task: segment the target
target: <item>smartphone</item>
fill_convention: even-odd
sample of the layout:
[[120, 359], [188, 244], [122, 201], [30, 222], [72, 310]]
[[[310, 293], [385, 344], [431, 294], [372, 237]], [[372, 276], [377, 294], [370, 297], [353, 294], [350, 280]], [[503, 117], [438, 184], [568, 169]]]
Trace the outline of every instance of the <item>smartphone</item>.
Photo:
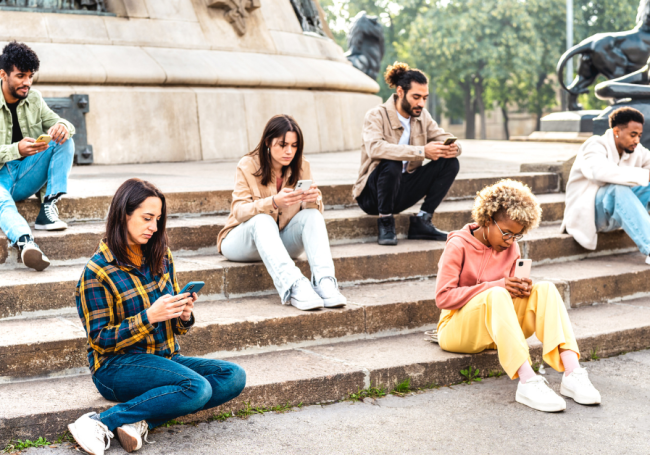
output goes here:
[[181, 290], [180, 294], [186, 293], [190, 293], [191, 294], [196, 292], [197, 293], [202, 289], [205, 283], [201, 281], [193, 281], [189, 283]]
[[444, 141], [444, 145], [450, 145], [456, 142], [458, 138], [456, 137], [449, 137]]
[[312, 180], [299, 180], [296, 185], [294, 191], [301, 189], [305, 192], [309, 189], [312, 184]]
[[518, 259], [516, 265], [515, 269], [514, 276], [518, 278], [530, 278], [532, 263], [532, 259]]
[[53, 139], [48, 135], [41, 135], [34, 141], [37, 142], [43, 142], [48, 143]]

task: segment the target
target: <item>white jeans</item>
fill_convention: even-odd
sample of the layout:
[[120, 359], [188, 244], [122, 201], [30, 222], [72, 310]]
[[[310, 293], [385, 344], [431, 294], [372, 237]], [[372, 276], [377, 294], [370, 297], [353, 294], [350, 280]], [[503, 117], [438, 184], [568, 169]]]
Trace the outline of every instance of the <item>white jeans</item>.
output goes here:
[[222, 242], [221, 247], [222, 253], [228, 260], [236, 262], [248, 262], [263, 261], [283, 302], [288, 303], [292, 285], [304, 276], [291, 258], [296, 259], [305, 250], [311, 271], [313, 283], [319, 283], [322, 278], [329, 277], [335, 279], [335, 272], [324, 218], [317, 209], [300, 210], [281, 232], [276, 222], [270, 215], [260, 214], [239, 225], [229, 232]]

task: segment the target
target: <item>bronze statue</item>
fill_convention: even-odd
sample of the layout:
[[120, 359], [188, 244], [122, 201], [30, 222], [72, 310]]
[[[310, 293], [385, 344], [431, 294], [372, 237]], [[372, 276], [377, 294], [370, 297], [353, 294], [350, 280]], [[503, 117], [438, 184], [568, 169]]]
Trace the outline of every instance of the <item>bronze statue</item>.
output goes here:
[[325, 37], [326, 35], [321, 22], [319, 10], [313, 0], [291, 0], [291, 3], [304, 31], [314, 33]]
[[354, 19], [350, 30], [348, 34], [348, 43], [349, 49], [345, 55], [353, 66], [366, 74], [373, 79], [376, 79], [379, 72], [381, 63], [385, 50], [383, 28], [376, 16], [368, 16], [365, 11], [361, 11]]
[[71, 10], [86, 10], [102, 12], [106, 12], [105, 0], [0, 0], [0, 8], [7, 9], [17, 8], [15, 9], [38, 8], [48, 10], [56, 10], [60, 11]]
[[603, 82], [597, 85], [595, 89], [596, 96], [600, 99], [607, 100], [616, 101], [629, 98], [633, 100], [646, 100], [650, 99], [650, 59], [645, 66], [638, 70], [625, 76], [608, 81]]
[[[569, 110], [579, 110], [583, 107], [577, 103], [577, 95], [588, 92], [590, 86], [599, 74], [611, 79], [619, 78], [639, 70], [646, 64], [650, 55], [650, 0], [641, 0], [638, 10], [636, 27], [632, 30], [626, 32], [597, 34], [583, 41], [566, 52], [560, 59], [557, 66], [557, 74], [561, 85], [569, 94]], [[563, 70], [568, 60], [576, 55], [581, 55], [576, 77], [572, 83], [567, 87], [564, 82]]]

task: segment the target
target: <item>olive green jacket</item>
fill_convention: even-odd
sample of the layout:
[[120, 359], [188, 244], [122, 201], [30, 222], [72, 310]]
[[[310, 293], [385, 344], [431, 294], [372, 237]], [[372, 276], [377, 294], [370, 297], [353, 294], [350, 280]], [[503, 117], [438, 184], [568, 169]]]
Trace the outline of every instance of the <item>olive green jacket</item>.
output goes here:
[[[55, 124], [63, 124], [72, 137], [75, 132], [74, 126], [69, 122], [61, 118], [47, 106], [40, 92], [34, 89], [31, 89], [27, 98], [20, 101], [17, 107], [17, 115], [23, 137], [30, 137], [35, 139], [44, 134]], [[22, 158], [18, 149], [18, 143], [12, 143], [12, 117], [4, 96], [0, 93], [0, 169], [8, 162]], [[2, 86], [2, 82], [0, 82], [0, 91]]]

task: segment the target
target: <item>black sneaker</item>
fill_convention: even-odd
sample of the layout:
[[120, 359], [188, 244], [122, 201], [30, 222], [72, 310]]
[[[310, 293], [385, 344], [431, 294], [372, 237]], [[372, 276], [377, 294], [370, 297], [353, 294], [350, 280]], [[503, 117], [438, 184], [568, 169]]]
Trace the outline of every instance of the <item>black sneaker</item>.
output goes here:
[[35, 223], [35, 229], [40, 230], [65, 230], [68, 226], [65, 222], [59, 219], [59, 213], [56, 205], [57, 199], [53, 199], [42, 203], [38, 216]]
[[20, 251], [22, 262], [28, 267], [38, 271], [42, 271], [50, 265], [50, 262], [46, 255], [41, 251], [30, 235], [22, 235], [16, 244]]
[[378, 244], [383, 245], [397, 245], [397, 239], [395, 227], [395, 220], [393, 216], [378, 217], [378, 222]]
[[446, 241], [447, 239], [448, 233], [437, 229], [431, 222], [432, 215], [428, 214], [421, 216], [410, 216], [410, 224], [408, 234], [409, 239], [433, 240], [442, 241]]

